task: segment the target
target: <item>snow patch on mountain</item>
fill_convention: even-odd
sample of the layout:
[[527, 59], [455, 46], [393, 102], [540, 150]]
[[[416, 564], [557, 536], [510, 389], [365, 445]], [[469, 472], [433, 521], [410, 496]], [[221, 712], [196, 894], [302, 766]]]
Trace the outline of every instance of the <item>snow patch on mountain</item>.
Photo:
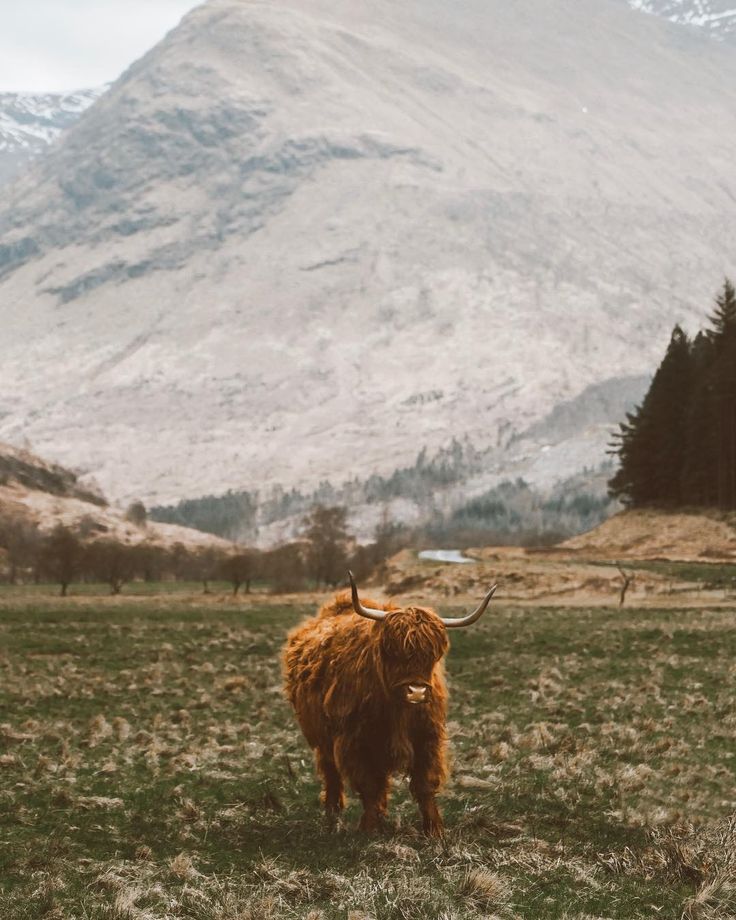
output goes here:
[[718, 40], [736, 40], [736, 3], [732, 0], [627, 0], [633, 9], [665, 18], [672, 22], [698, 27], [705, 30]]
[[19, 171], [29, 160], [43, 151], [79, 118], [105, 90], [105, 87], [63, 94], [0, 93], [0, 181], [6, 181]]

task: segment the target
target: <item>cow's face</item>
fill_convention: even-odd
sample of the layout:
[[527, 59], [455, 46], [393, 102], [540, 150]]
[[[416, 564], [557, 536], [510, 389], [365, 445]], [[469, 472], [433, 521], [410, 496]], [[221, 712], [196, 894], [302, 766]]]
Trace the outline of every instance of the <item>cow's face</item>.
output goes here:
[[408, 705], [419, 705], [431, 699], [434, 671], [449, 646], [446, 629], [466, 627], [476, 622], [485, 611], [496, 589], [495, 585], [490, 589], [483, 600], [473, 612], [465, 616], [448, 618], [438, 616], [434, 611], [425, 608], [409, 607], [402, 609], [383, 609], [364, 606], [361, 602], [353, 575], [349, 571], [353, 609], [357, 615], [376, 622], [376, 640], [386, 687], [402, 702]]
[[431, 699], [434, 672], [437, 665], [450, 647], [445, 628], [440, 619], [432, 610], [412, 607], [404, 609], [390, 611], [379, 625], [378, 641], [386, 685], [396, 702], [412, 706], [427, 704]]

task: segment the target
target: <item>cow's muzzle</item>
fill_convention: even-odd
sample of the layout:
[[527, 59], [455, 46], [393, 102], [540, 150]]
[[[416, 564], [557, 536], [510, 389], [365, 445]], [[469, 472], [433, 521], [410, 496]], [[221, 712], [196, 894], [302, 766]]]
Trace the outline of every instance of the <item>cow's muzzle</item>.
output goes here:
[[419, 684], [410, 684], [406, 685], [406, 701], [411, 704], [416, 705], [428, 702], [429, 698], [429, 687], [425, 684], [417, 683]]

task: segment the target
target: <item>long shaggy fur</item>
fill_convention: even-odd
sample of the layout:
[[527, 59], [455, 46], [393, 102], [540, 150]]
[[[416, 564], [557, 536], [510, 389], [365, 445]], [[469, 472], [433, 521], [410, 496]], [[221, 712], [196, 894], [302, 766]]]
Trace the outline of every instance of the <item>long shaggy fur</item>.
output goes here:
[[[323, 782], [323, 799], [328, 815], [336, 815], [344, 806], [344, 782], [360, 796], [364, 810], [360, 828], [375, 831], [386, 813], [391, 773], [404, 772], [410, 776], [410, 787], [421, 812], [426, 834], [441, 834], [442, 822], [434, 798], [447, 776], [445, 720], [447, 707], [447, 694], [442, 662], [449, 645], [444, 625], [433, 611], [423, 608], [398, 608], [365, 598], [363, 605], [389, 611], [388, 616], [379, 623], [354, 614], [350, 593], [342, 593], [289, 634], [284, 653], [285, 690], [306, 739], [315, 752], [317, 767]], [[428, 701], [416, 706], [406, 702], [407, 684], [427, 685]]]

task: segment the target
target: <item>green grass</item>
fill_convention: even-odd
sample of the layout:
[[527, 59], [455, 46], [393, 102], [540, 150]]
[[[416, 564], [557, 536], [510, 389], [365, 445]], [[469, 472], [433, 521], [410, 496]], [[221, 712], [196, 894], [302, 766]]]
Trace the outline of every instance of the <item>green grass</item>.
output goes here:
[[453, 634], [448, 664], [453, 774], [441, 801], [449, 833], [442, 843], [423, 839], [404, 779], [396, 782], [390, 834], [372, 840], [355, 832], [359, 812], [353, 802], [336, 833], [322, 825], [311, 759], [280, 690], [279, 652], [287, 630], [310, 609], [242, 605], [223, 598], [178, 597], [56, 600], [5, 592], [0, 598], [0, 918], [77, 920], [241, 920], [273, 918], [408, 920], [479, 918], [646, 917], [727, 916], [733, 888], [708, 889], [731, 857], [719, 822], [736, 810], [733, 679], [736, 669], [736, 619], [730, 611], [496, 610], [475, 628]]

